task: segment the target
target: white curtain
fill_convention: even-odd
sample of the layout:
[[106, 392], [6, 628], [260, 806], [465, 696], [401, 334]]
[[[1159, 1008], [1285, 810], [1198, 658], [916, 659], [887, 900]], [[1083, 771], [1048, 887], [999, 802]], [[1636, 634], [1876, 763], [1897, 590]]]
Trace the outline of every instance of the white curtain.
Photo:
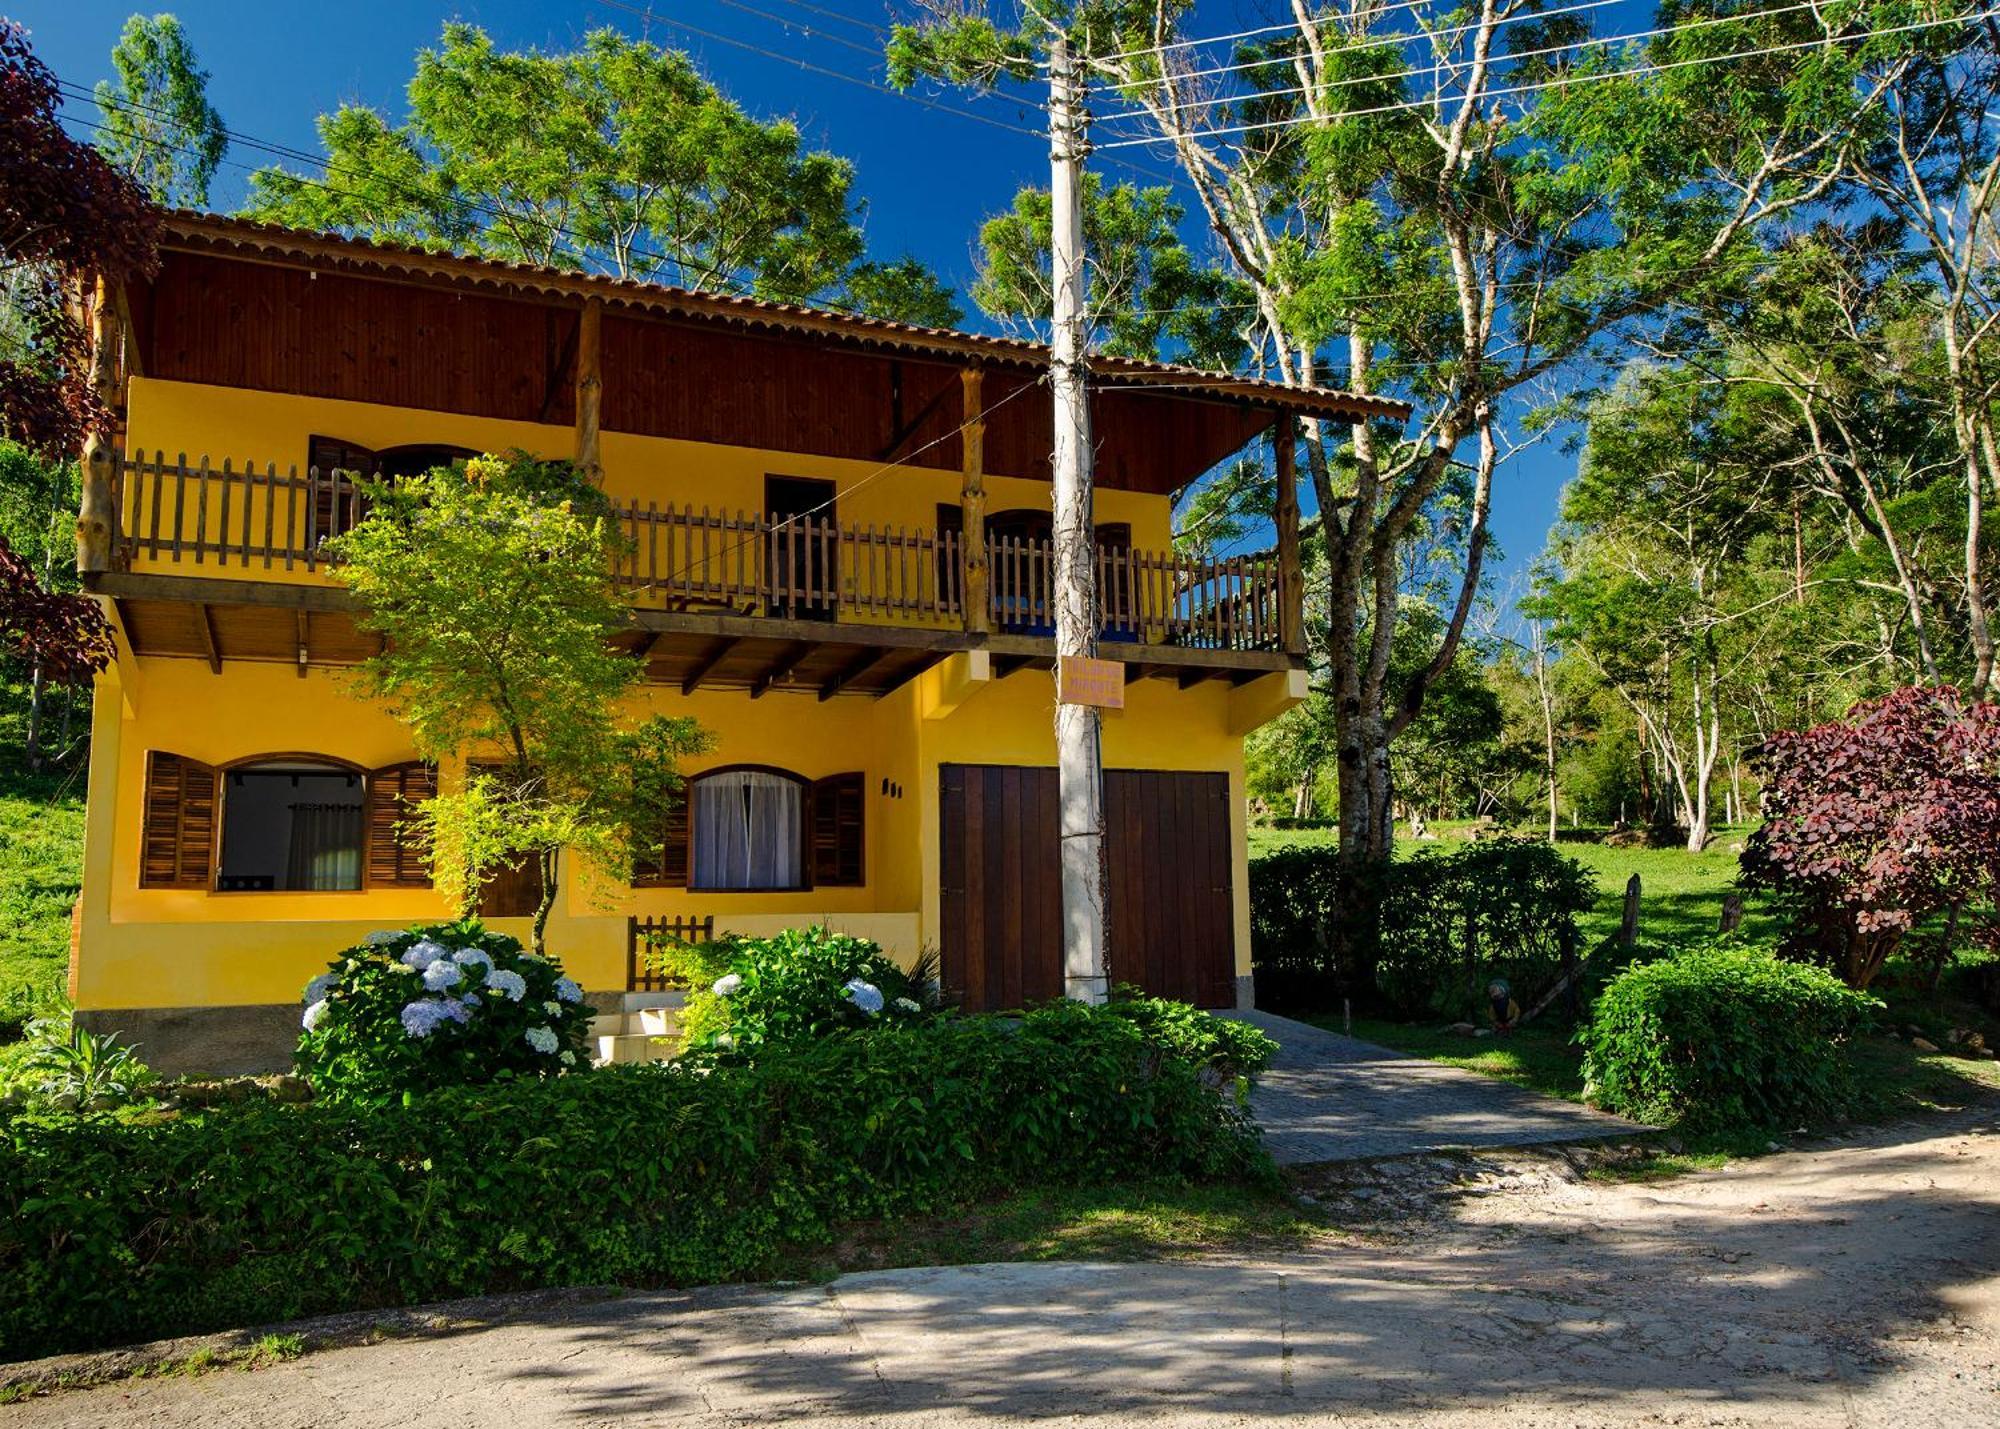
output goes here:
[[285, 887], [292, 890], [353, 890], [361, 888], [362, 832], [362, 805], [356, 804], [300, 803], [290, 805], [291, 823]]
[[693, 852], [691, 885], [701, 889], [780, 889], [800, 887], [803, 825], [803, 788], [797, 781], [780, 775], [750, 771], [719, 773], [692, 781]]

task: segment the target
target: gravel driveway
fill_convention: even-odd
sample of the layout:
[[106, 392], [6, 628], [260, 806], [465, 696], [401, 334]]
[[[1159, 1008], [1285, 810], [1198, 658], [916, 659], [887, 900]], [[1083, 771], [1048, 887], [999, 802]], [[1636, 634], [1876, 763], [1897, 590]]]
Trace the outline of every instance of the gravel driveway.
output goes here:
[[0, 1423], [36, 1429], [58, 1426], [371, 1427], [662, 1425], [734, 1426], [782, 1421], [940, 1425], [1085, 1417], [1165, 1428], [1270, 1419], [1383, 1424], [1849, 1426], [2000, 1425], [2000, 1124], [1991, 1108], [1667, 1183], [1604, 1185], [1553, 1175], [1459, 1200], [1419, 1231], [1400, 1221], [1277, 1259], [1112, 1265], [1017, 1265], [895, 1271], [845, 1277], [827, 1286], [636, 1295], [542, 1312], [538, 1318], [307, 1355], [273, 1368], [112, 1385], [0, 1409]]

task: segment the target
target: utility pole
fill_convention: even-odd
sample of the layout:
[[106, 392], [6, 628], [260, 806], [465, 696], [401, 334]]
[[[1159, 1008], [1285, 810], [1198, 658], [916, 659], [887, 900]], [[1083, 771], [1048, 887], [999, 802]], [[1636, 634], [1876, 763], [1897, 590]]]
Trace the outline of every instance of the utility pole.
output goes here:
[[1082, 81], [1065, 34], [1057, 33], [1050, 50], [1053, 327], [1050, 376], [1054, 405], [1053, 480], [1054, 595], [1056, 608], [1057, 691], [1056, 728], [1058, 754], [1065, 995], [1089, 1003], [1105, 1001], [1109, 986], [1106, 955], [1104, 833], [1099, 708], [1065, 699], [1065, 662], [1096, 659], [1098, 626], [1092, 487], [1092, 450], [1084, 353], [1086, 281], [1082, 215], [1082, 161], [1089, 147]]

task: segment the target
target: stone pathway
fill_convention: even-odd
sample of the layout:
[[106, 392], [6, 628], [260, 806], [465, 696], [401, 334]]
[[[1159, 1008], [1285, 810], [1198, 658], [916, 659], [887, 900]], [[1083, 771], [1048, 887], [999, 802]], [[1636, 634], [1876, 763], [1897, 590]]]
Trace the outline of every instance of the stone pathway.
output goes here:
[[1644, 1129], [1627, 1120], [1532, 1092], [1499, 1080], [1408, 1055], [1266, 1012], [1226, 1013], [1261, 1028], [1280, 1043], [1280, 1052], [1252, 1092], [1252, 1111], [1265, 1130], [1267, 1147], [1282, 1166], [1408, 1155], [1454, 1147], [1513, 1146], [1618, 1137]]

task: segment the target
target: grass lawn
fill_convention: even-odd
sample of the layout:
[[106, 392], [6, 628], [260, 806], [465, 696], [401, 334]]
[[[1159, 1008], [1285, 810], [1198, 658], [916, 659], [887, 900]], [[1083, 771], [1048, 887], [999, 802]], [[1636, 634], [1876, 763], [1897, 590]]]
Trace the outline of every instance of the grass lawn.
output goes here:
[[18, 1013], [25, 1003], [44, 1001], [63, 989], [67, 966], [71, 912], [80, 886], [84, 817], [81, 779], [15, 777], [0, 786], [0, 1016]]
[[1036, 1190], [981, 1204], [955, 1215], [868, 1223], [856, 1228], [833, 1247], [790, 1258], [773, 1269], [780, 1278], [823, 1279], [847, 1272], [908, 1266], [1056, 1260], [1132, 1261], [1192, 1256], [1212, 1252], [1280, 1251], [1300, 1246], [1326, 1229], [1279, 1187], [1242, 1183], [1195, 1184], [1170, 1180], [1142, 1180], [1115, 1185]]

